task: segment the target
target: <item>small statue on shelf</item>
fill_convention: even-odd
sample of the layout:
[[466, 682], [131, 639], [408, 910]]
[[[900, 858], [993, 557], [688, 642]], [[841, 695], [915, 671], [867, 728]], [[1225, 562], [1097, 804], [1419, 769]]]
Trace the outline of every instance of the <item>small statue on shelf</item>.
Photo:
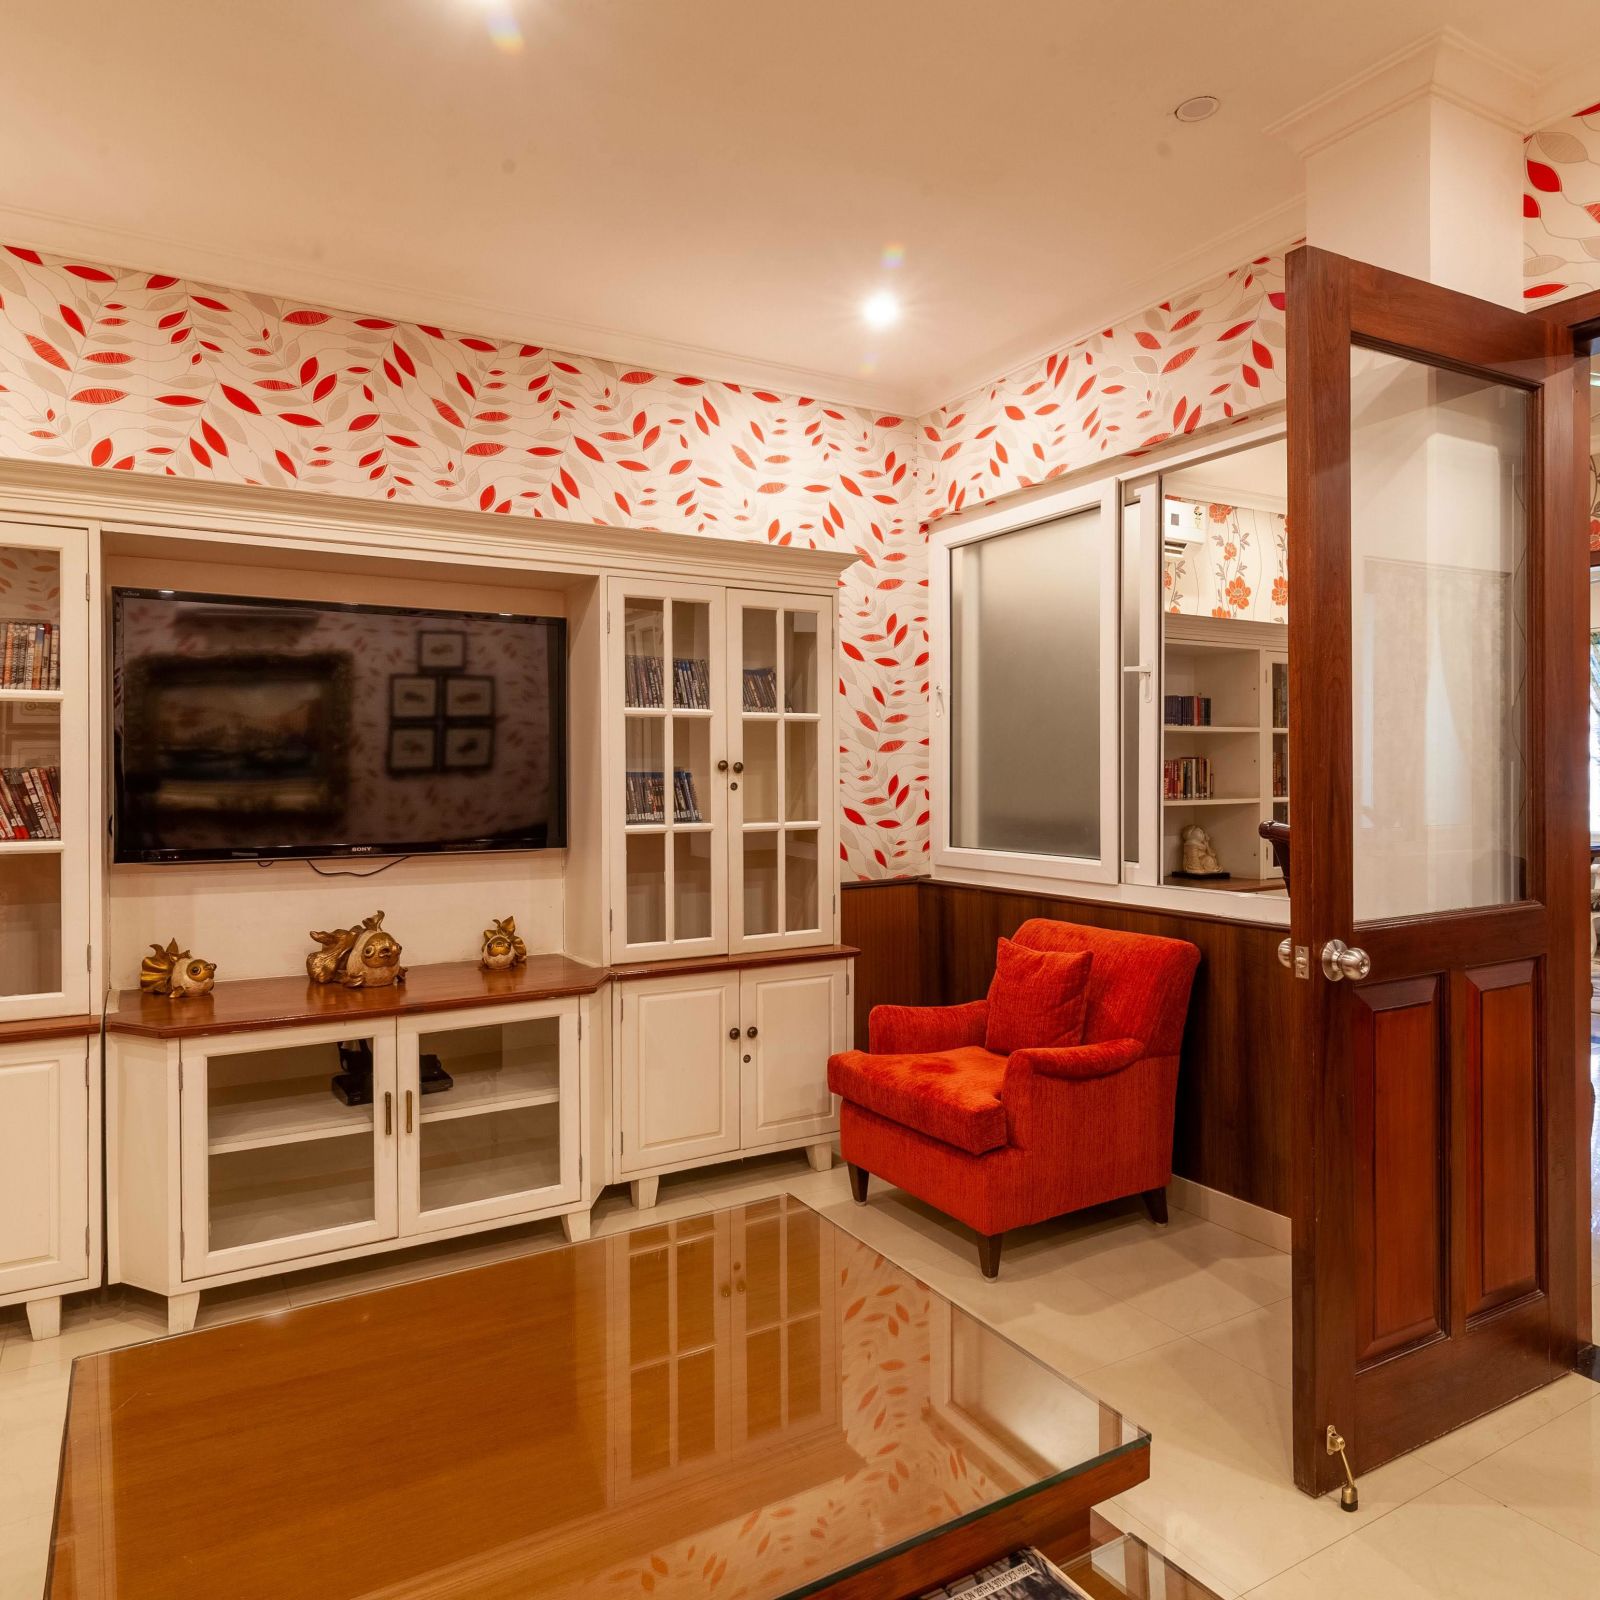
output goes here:
[[514, 916], [503, 919], [495, 919], [492, 926], [483, 932], [480, 965], [485, 971], [501, 971], [525, 964], [527, 957], [526, 944], [516, 932]]
[[406, 969], [400, 965], [401, 947], [398, 941], [382, 927], [384, 913], [380, 910], [353, 927], [326, 931], [311, 931], [310, 936], [321, 948], [307, 956], [306, 968], [311, 981], [322, 984], [338, 984], [351, 988], [377, 988], [405, 982]]
[[216, 963], [193, 957], [189, 951], [180, 949], [175, 937], [164, 947], [158, 943], [152, 943], [151, 952], [142, 959], [140, 973], [140, 987], [142, 992], [178, 999], [203, 995], [211, 991], [215, 983]]
[[1181, 869], [1173, 876], [1196, 879], [1223, 879], [1230, 875], [1221, 868], [1215, 848], [1205, 829], [1197, 824], [1188, 824], [1180, 833]]

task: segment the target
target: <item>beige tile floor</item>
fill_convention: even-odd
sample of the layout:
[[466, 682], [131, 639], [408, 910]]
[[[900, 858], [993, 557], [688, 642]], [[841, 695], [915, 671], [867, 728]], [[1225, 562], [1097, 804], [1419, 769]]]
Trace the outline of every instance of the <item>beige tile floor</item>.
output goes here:
[[[780, 1156], [663, 1181], [657, 1209], [635, 1214], [622, 1190], [606, 1194], [595, 1211], [599, 1234], [788, 1189], [1153, 1431], [1152, 1478], [1106, 1508], [1109, 1517], [1231, 1600], [1310, 1600], [1355, 1594], [1377, 1600], [1600, 1596], [1600, 1386], [1576, 1375], [1364, 1478], [1358, 1515], [1300, 1495], [1290, 1485], [1290, 1263], [1283, 1253], [1180, 1210], [1161, 1232], [1134, 1206], [1116, 1206], [1009, 1236], [1001, 1279], [982, 1280], [965, 1232], [902, 1194], [876, 1183], [867, 1208], [851, 1204], [843, 1171], [812, 1175], [800, 1157]], [[160, 1302], [136, 1291], [109, 1291], [68, 1302], [60, 1339], [33, 1344], [20, 1310], [0, 1311], [0, 1600], [38, 1600], [42, 1585], [69, 1365], [75, 1356], [162, 1335]], [[296, 1273], [205, 1296], [197, 1325], [203, 1327], [559, 1245], [560, 1228], [548, 1223], [350, 1266]]]

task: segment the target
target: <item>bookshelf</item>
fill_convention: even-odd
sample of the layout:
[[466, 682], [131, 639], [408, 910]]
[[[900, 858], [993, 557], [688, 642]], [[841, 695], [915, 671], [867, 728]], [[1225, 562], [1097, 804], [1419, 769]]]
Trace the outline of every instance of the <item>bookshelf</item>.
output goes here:
[[1165, 616], [1162, 697], [1162, 882], [1196, 887], [1197, 881], [1172, 876], [1181, 865], [1182, 829], [1196, 823], [1207, 831], [1230, 879], [1199, 881], [1200, 887], [1260, 890], [1280, 887], [1282, 878], [1257, 830], [1263, 820], [1288, 820], [1287, 629], [1283, 625], [1172, 615]]
[[87, 560], [81, 538], [64, 529], [0, 524], [0, 882], [0, 1020], [17, 1020], [85, 1010], [90, 996], [83, 952], [89, 943], [89, 828]]

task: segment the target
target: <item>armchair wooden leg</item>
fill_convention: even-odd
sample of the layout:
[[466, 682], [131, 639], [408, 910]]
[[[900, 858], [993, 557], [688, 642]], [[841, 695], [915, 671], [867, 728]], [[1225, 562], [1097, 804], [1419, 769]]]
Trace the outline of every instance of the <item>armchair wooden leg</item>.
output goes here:
[[1003, 1233], [991, 1235], [978, 1235], [979, 1262], [984, 1277], [991, 1280], [997, 1279], [1003, 1239]]
[[847, 1163], [852, 1198], [859, 1204], [864, 1204], [867, 1200], [869, 1173], [863, 1168], [853, 1163]]
[[1154, 1222], [1160, 1225], [1166, 1225], [1169, 1220], [1166, 1187], [1161, 1187], [1143, 1192], [1142, 1198]]

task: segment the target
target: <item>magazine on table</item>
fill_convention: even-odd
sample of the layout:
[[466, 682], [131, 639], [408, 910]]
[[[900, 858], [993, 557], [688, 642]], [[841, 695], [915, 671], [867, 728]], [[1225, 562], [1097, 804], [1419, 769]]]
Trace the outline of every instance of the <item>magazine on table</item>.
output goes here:
[[922, 1593], [916, 1600], [1091, 1600], [1090, 1596], [1035, 1549], [1025, 1548], [1013, 1552], [999, 1561], [949, 1582], [945, 1585]]

